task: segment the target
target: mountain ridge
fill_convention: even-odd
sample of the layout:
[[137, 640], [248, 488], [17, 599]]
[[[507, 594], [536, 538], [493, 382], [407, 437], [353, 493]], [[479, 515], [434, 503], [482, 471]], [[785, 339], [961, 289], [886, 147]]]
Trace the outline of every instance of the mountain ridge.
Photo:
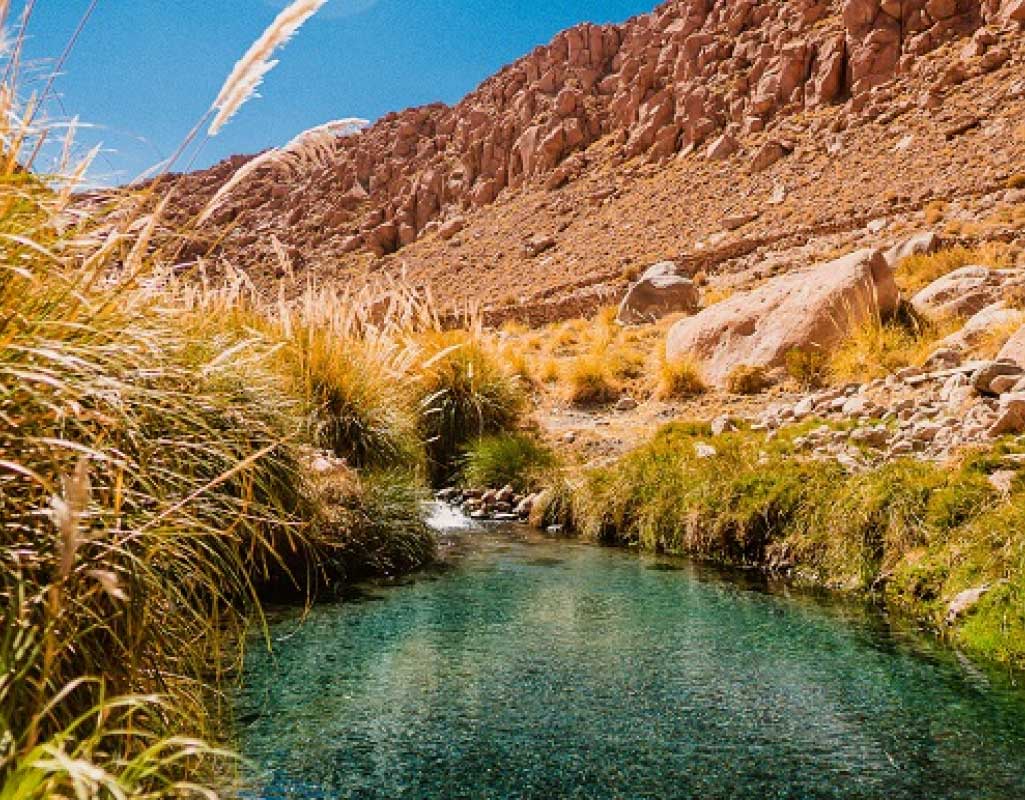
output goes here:
[[[293, 268], [329, 281], [361, 282], [383, 273], [431, 287], [447, 301], [483, 297], [490, 306], [522, 309], [520, 316], [551, 317], [530, 311], [553, 301], [575, 312], [616, 289], [622, 272], [657, 257], [688, 257], [703, 269], [717, 268], [794, 236], [772, 209], [808, 217], [808, 230], [821, 231], [902, 208], [917, 211], [934, 196], [995, 190], [1006, 178], [992, 158], [979, 174], [939, 180], [932, 143], [957, 140], [959, 146], [1018, 108], [995, 105], [1018, 103], [1025, 87], [1015, 86], [1015, 67], [1023, 63], [1020, 32], [1025, 16], [1025, 0], [792, 0], [769, 4], [740, 0], [672, 0], [621, 25], [577, 25], [494, 74], [455, 106], [435, 104], [388, 114], [358, 136], [296, 143], [291, 159], [272, 153], [259, 166], [240, 156], [198, 173], [177, 176], [175, 222], [194, 220], [222, 192], [205, 225], [191, 227], [179, 259], [231, 262], [263, 282], [281, 273], [282, 250]], [[931, 142], [923, 152], [919, 141], [904, 145], [909, 182], [933, 185], [884, 202], [824, 215], [794, 187], [829, 169], [829, 160], [850, 159], [850, 172], [866, 181], [886, 177], [888, 154], [878, 153], [878, 170], [859, 157], [878, 144], [871, 129], [902, 132]], [[581, 219], [580, 204], [598, 210], [619, 207], [621, 255], [569, 241], [577, 233], [605, 246], [613, 239]], [[680, 245], [670, 246], [658, 223], [650, 226], [653, 247], [642, 246], [653, 210], [678, 223]], [[1000, 155], [1009, 169], [1020, 163], [1023, 149], [1013, 130]], [[737, 188], [758, 199], [757, 208], [733, 201]], [[224, 186], [248, 164], [252, 172], [225, 194]], [[652, 183], [666, 183], [663, 203], [651, 202]], [[719, 229], [697, 231], [688, 218], [697, 216]], [[702, 240], [739, 230], [747, 235], [742, 243], [727, 235], [709, 243]]]

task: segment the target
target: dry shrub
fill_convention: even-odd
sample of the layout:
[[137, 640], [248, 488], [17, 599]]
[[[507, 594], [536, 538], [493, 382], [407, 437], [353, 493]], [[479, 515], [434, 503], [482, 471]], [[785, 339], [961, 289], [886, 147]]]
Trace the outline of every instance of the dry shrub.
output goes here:
[[1008, 286], [1003, 290], [1002, 297], [1003, 301], [1008, 308], [1019, 310], [1025, 310], [1025, 286]]
[[1013, 335], [1023, 326], [1021, 320], [1010, 320], [987, 331], [972, 349], [974, 354], [983, 359], [995, 358], [999, 352]]
[[620, 396], [621, 387], [611, 372], [608, 361], [602, 354], [588, 353], [572, 359], [565, 368], [562, 378], [565, 385], [566, 399], [574, 405], [583, 406], [599, 405], [611, 402]]
[[883, 322], [877, 317], [870, 318], [854, 329], [844, 343], [830, 356], [828, 370], [833, 379], [840, 382], [856, 381], [863, 382], [888, 375], [904, 367], [921, 365], [935, 349], [938, 341], [958, 327], [960, 321], [952, 320], [943, 325], [926, 320], [913, 311], [909, 304], [903, 304], [894, 319]]
[[730, 298], [736, 293], [736, 289], [732, 287], [718, 286], [708, 286], [702, 294], [702, 303], [703, 307], [709, 307], [722, 302]]
[[548, 384], [557, 382], [559, 378], [559, 365], [556, 359], [549, 357], [544, 360], [538, 369], [537, 376], [541, 382]]
[[944, 219], [948, 205], [947, 201], [943, 200], [933, 200], [925, 208], [924, 216], [926, 223], [932, 225], [936, 224]]
[[726, 385], [727, 391], [733, 394], [746, 395], [753, 395], [758, 394], [771, 387], [772, 381], [764, 367], [748, 365], [738, 365], [727, 376]]
[[700, 367], [695, 359], [686, 357], [670, 361], [665, 357], [663, 349], [655, 394], [657, 398], [664, 401], [685, 399], [702, 394], [707, 391], [708, 387], [703, 378]]
[[1025, 173], [1016, 173], [1008, 178], [1005, 186], [1009, 189], [1018, 189], [1025, 188]]
[[785, 367], [787, 374], [804, 390], [819, 388], [826, 382], [829, 370], [829, 355], [819, 348], [795, 349], [788, 352], [785, 359]]
[[953, 271], [969, 265], [979, 265], [994, 268], [1006, 268], [1013, 265], [1013, 255], [1010, 247], [1002, 243], [986, 243], [976, 248], [967, 248], [961, 245], [944, 249], [930, 255], [913, 255], [906, 258], [898, 265], [896, 272], [897, 282], [902, 290], [909, 293], [914, 293], [941, 277]]

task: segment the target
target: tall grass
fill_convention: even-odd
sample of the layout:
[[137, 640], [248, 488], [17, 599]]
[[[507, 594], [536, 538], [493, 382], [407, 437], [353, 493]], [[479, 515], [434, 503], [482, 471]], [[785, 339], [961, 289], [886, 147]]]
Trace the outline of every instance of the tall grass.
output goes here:
[[556, 464], [555, 455], [549, 448], [528, 433], [519, 433], [486, 436], [474, 441], [466, 450], [462, 471], [463, 481], [472, 488], [500, 488], [510, 484], [517, 492], [525, 492], [534, 487], [543, 473], [553, 469]]
[[[80, 206], [74, 194], [86, 165], [38, 178], [34, 160], [49, 132], [34, 111], [16, 107], [18, 69], [10, 66], [0, 99], [0, 337], [0, 798], [214, 796], [232, 784], [235, 758], [222, 747], [223, 686], [239, 666], [241, 632], [260, 615], [260, 599], [268, 592], [308, 599], [335, 582], [411, 569], [431, 556], [432, 542], [418, 514], [424, 445], [420, 435], [423, 374], [439, 397], [453, 385], [463, 408], [481, 408], [482, 429], [513, 417], [514, 395], [478, 395], [479, 379], [495, 368], [487, 352], [474, 355], [469, 389], [464, 368], [450, 379], [437, 369], [418, 370], [423, 336], [433, 341], [437, 315], [392, 291], [384, 307], [362, 296], [321, 297], [311, 289], [300, 306], [268, 301], [240, 279], [213, 287], [174, 279], [162, 263], [164, 197], [154, 197], [155, 187], [121, 194], [105, 205]], [[12, 64], [19, 58], [21, 36], [7, 53]]]
[[460, 457], [465, 446], [474, 439], [513, 427], [522, 415], [526, 400], [522, 384], [502, 368], [480, 338], [471, 330], [438, 330], [421, 335], [416, 341], [419, 351], [415, 387], [418, 397], [420, 431], [426, 446], [429, 474], [435, 485], [452, 479], [458, 471]]

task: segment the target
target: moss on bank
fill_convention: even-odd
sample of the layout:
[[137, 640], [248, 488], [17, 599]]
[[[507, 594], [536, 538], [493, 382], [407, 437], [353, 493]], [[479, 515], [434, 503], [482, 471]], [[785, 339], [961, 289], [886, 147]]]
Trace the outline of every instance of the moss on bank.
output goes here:
[[[997, 492], [987, 476], [1017, 462], [1007, 456], [1022, 449], [1019, 442], [1006, 441], [989, 449], [965, 454], [958, 463], [938, 464], [904, 458], [853, 474], [832, 460], [812, 460], [798, 453], [791, 443], [807, 426], [796, 426], [769, 442], [763, 434], [743, 430], [711, 439], [706, 425], [671, 423], [646, 444], [608, 467], [586, 471], [574, 487], [571, 503], [562, 502], [560, 515], [540, 514], [546, 522], [568, 522], [581, 535], [600, 542], [689, 555], [728, 564], [768, 570], [800, 581], [837, 589], [865, 591], [934, 626], [958, 644], [997, 659], [1025, 667], [1025, 487], [1020, 476], [1014, 480], [1010, 497]], [[962, 591], [988, 587], [980, 602], [951, 624], [947, 621], [949, 602]], [[702, 446], [712, 444], [714, 456]]]

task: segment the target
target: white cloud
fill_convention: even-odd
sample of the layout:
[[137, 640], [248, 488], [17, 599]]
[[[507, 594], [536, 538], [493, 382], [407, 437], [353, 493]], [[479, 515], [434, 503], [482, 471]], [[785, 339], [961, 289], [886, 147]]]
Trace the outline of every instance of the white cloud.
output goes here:
[[[378, 4], [381, 0], [330, 0], [318, 14], [318, 18], [341, 18], [353, 16], [366, 12]], [[267, 4], [277, 9], [283, 9], [291, 0], [264, 0]]]

